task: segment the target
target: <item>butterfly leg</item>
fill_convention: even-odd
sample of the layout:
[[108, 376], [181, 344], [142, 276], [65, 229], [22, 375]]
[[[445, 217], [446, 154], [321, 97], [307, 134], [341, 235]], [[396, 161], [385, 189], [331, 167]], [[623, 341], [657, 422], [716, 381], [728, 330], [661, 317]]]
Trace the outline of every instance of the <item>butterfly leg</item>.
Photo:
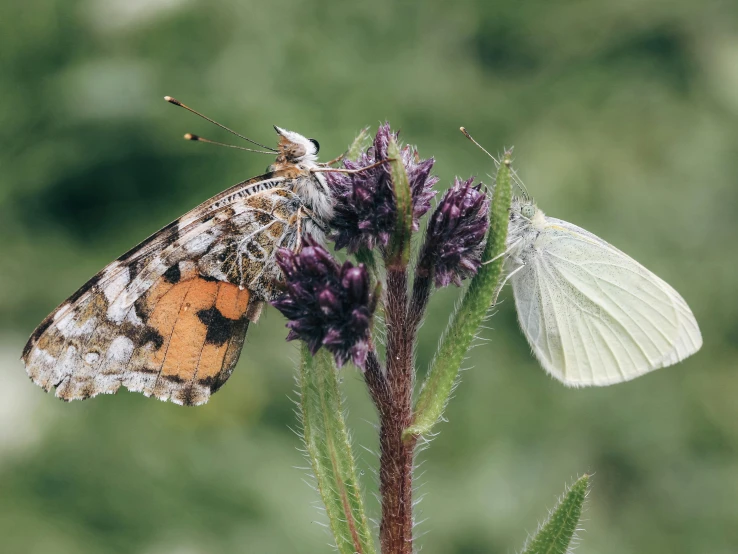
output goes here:
[[300, 217], [300, 210], [298, 210], [298, 214], [296, 226], [297, 232], [297, 239], [295, 243], [294, 251], [297, 252], [301, 248], [302, 240], [302, 217]]
[[511, 272], [507, 274], [501, 283], [496, 289], [494, 293], [492, 302], [492, 306], [496, 306], [498, 297], [505, 285], [511, 277], [525, 267], [524, 263], [518, 267]]
[[321, 167], [328, 167], [340, 162], [345, 158], [348, 153], [347, 150], [337, 157], [327, 162], [317, 164]]
[[326, 225], [322, 223], [320, 219], [316, 217], [314, 213], [309, 209], [303, 206], [301, 206], [295, 214], [290, 219], [288, 223], [296, 228], [296, 239], [293, 250], [298, 251], [302, 245], [302, 236], [305, 220], [309, 220], [309, 222], [320, 230], [324, 235], [328, 235], [329, 229]]
[[316, 167], [310, 168], [310, 171], [314, 173], [324, 172], [328, 172], [350, 174], [354, 174], [374, 168], [394, 160], [389, 158], [388, 158], [369, 165], [362, 168], [354, 169], [337, 168], [323, 167]]
[[301, 205], [298, 212], [298, 216], [302, 215], [298, 221], [298, 226], [302, 219], [309, 218], [313, 224], [319, 228], [323, 233], [327, 235], [329, 231], [328, 227], [324, 225], [318, 217], [316, 217], [313, 211]]
[[487, 261], [482, 263], [482, 265], [486, 265], [493, 262], [502, 257], [505, 256], [511, 252], [523, 239], [521, 238], [517, 240], [504, 251], [493, 258]]
[[311, 217], [312, 214], [305, 208], [301, 206], [290, 220], [290, 224], [296, 226], [296, 240], [294, 244], [293, 250], [296, 252], [300, 250], [302, 246], [302, 222], [305, 217]]

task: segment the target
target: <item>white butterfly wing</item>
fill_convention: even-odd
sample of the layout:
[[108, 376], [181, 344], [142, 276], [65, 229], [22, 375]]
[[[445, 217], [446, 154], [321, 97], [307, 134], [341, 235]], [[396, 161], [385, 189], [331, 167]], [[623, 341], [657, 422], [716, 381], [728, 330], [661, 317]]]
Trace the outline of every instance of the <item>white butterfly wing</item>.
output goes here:
[[592, 234], [572, 224], [552, 218], [546, 218], [546, 224], [526, 256], [526, 265], [511, 278], [520, 325], [535, 354], [547, 372], [569, 386], [607, 385], [632, 379], [650, 371], [676, 363], [697, 351], [702, 346], [702, 338], [695, 318], [684, 300], [672, 287], [624, 253]]

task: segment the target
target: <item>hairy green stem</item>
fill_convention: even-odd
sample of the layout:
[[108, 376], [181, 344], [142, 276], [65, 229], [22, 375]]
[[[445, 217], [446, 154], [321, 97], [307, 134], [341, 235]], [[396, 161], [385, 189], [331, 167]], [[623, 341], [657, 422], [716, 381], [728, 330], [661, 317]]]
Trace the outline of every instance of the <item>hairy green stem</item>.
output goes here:
[[503, 256], [499, 256], [505, 250], [512, 192], [511, 185], [510, 153], [507, 151], [498, 169], [490, 214], [490, 229], [482, 258], [483, 264], [473, 279], [460, 304], [453, 314], [444, 334], [416, 403], [413, 423], [403, 432], [406, 440], [428, 433], [441, 417], [457, 379], [461, 364], [491, 305], [504, 262]]
[[301, 398], [300, 406], [305, 444], [338, 550], [342, 554], [374, 554], [375, 550], [365, 513], [353, 455], [347, 430], [343, 416], [342, 399], [338, 384], [337, 371], [331, 355], [323, 348], [314, 357], [303, 344], [299, 375]]

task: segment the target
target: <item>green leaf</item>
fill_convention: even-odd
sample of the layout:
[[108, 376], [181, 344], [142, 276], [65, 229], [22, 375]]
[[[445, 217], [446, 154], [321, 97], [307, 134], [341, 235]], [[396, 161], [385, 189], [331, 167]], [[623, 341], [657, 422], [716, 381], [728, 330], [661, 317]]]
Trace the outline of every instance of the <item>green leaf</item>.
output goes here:
[[524, 547], [523, 554], [564, 554], [571, 552], [570, 545], [577, 529], [582, 512], [582, 508], [589, 491], [590, 476], [585, 474], [576, 481], [564, 494], [546, 520], [539, 528], [534, 537], [529, 538]]
[[371, 137], [369, 134], [369, 127], [365, 127], [360, 132], [349, 147], [346, 153], [345, 158], [353, 161], [357, 160], [361, 153], [367, 149], [371, 144]]
[[[438, 349], [422, 387], [415, 408], [415, 418], [413, 424], [403, 432], [403, 438], [408, 438], [429, 433], [435, 424], [441, 417], [458, 377], [460, 367], [472, 342], [492, 303], [504, 262], [502, 254], [505, 250], [512, 193], [510, 161], [511, 153], [507, 151], [498, 168], [490, 215], [490, 228], [482, 258], [483, 264], [471, 282], [461, 302], [453, 314], [445, 331]], [[496, 258], [494, 262], [484, 263]]]
[[323, 348], [313, 357], [303, 344], [299, 375], [301, 397], [300, 406], [305, 444], [336, 543], [338, 551], [343, 554], [374, 554], [375, 550], [365, 513], [353, 455], [343, 415], [342, 399], [338, 383], [337, 372], [332, 356]]
[[409, 262], [412, 230], [412, 204], [411, 191], [405, 167], [402, 161], [401, 151], [395, 139], [391, 136], [388, 148], [388, 156], [391, 160], [390, 165], [391, 174], [397, 210], [397, 218], [394, 231], [388, 245], [386, 267], [391, 268], [405, 268]]

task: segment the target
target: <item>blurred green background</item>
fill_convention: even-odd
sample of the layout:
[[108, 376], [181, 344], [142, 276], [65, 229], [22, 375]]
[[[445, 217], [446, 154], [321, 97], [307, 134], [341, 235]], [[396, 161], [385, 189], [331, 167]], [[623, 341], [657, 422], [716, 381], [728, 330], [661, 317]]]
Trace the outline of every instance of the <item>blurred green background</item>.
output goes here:
[[[509, 289], [484, 335], [490, 341], [474, 350], [439, 435], [422, 455], [418, 546], [427, 554], [514, 552], [569, 481], [582, 472], [596, 472], [580, 553], [734, 553], [738, 551], [738, 254], [738, 2], [676, 0], [471, 2], [159, 0], [4, 0], [0, 5], [0, 539], [2, 553], [132, 553], [155, 554], [330, 552], [316, 494], [305, 484], [291, 400], [296, 346], [284, 343], [284, 320], [272, 309], [250, 330], [241, 363], [225, 388], [204, 408], [186, 409], [127, 393], [66, 405], [31, 384], [17, 358], [26, 339], [43, 317], [106, 263], [194, 205], [238, 181], [260, 173], [270, 159], [180, 140], [185, 131], [230, 141], [223, 132], [161, 100], [169, 93], [259, 141], [274, 142], [273, 123], [319, 139], [324, 160], [341, 152], [360, 128], [388, 119], [422, 154], [435, 156], [443, 188], [455, 174], [485, 176], [493, 171], [490, 161], [457, 132], [462, 123], [492, 152], [514, 144], [517, 169], [544, 211], [587, 228], [635, 257], [683, 293], [705, 334], [703, 350], [685, 362], [622, 385], [601, 389], [567, 390], [539, 369], [518, 329]], [[355, 368], [342, 372], [371, 512], [376, 516], [375, 457], [358, 445], [376, 450], [373, 410]], [[459, 290], [453, 287], [434, 296], [418, 352], [419, 368], [425, 369]]]

